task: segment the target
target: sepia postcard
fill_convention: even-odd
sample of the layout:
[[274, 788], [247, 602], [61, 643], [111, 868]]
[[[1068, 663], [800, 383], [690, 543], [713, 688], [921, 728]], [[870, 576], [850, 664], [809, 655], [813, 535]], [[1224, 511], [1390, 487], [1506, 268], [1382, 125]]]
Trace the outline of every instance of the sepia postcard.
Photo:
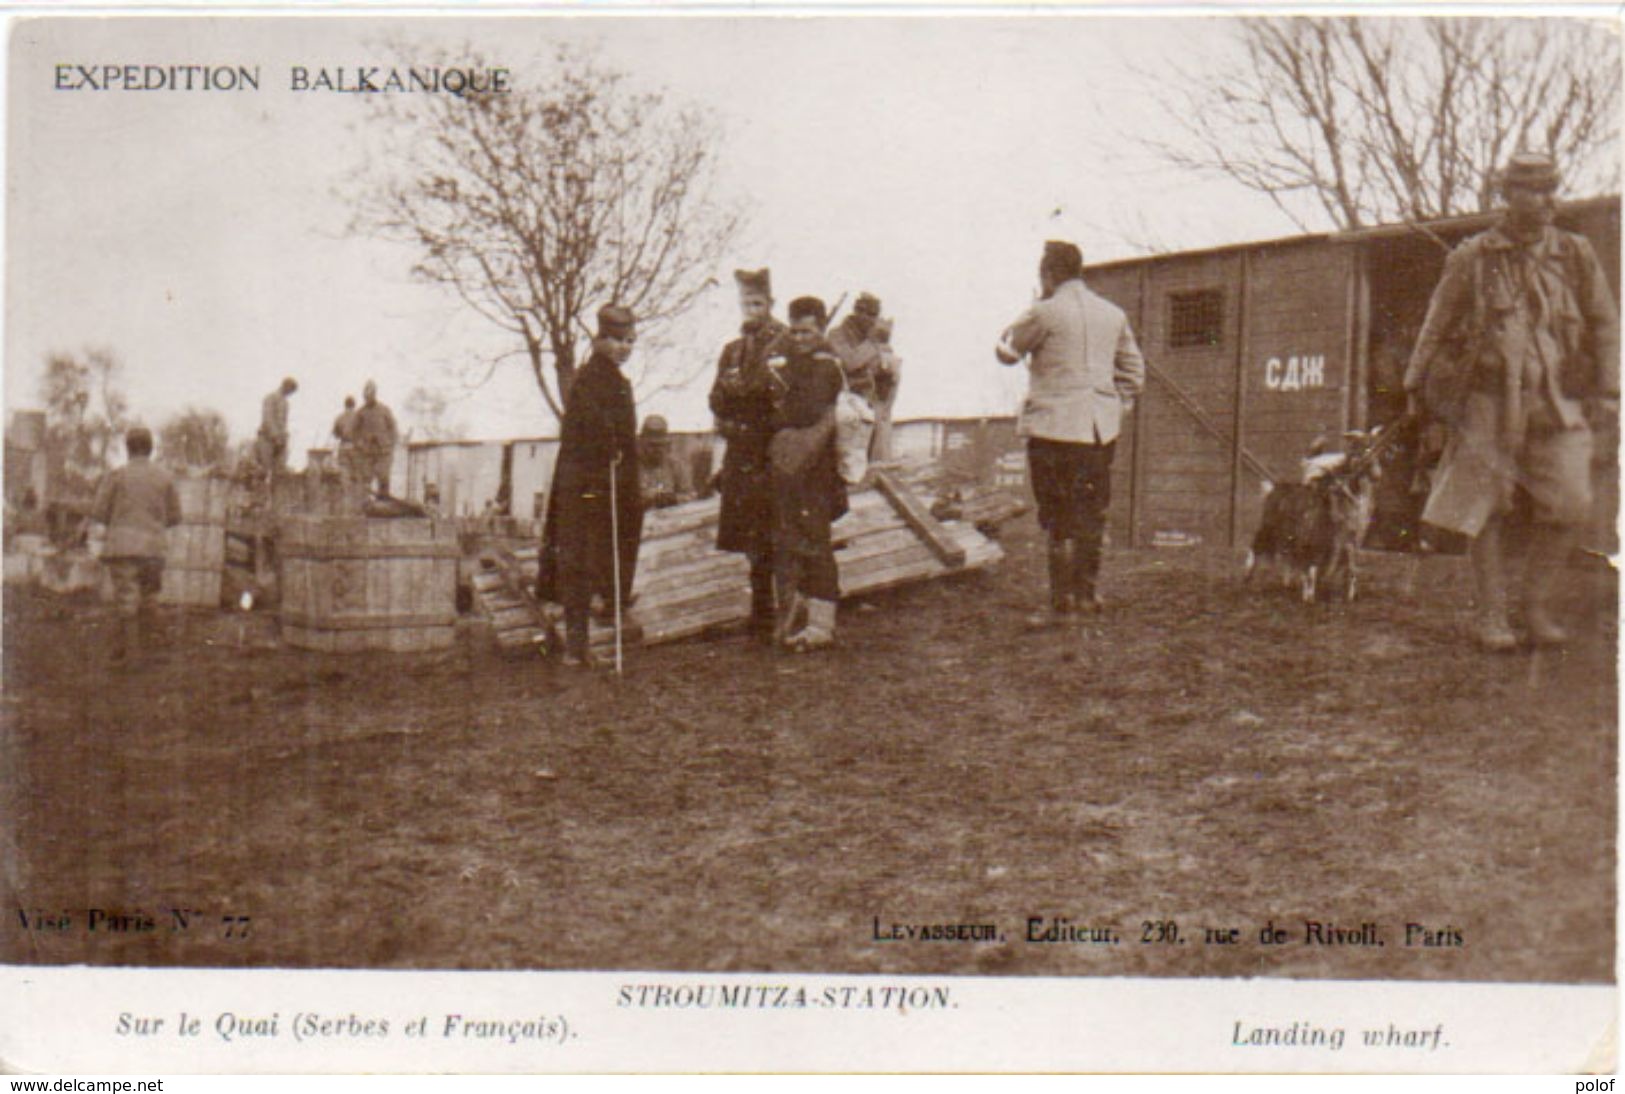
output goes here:
[[1618, 524], [1621, 59], [1617, 10], [1571, 6], [1542, 18], [1054, 9], [749, 10], [8, 12], [5, 73], [3, 681], [0, 694], [0, 1068], [10, 1073], [467, 1072], [1601, 1072], [1617, 1068]]

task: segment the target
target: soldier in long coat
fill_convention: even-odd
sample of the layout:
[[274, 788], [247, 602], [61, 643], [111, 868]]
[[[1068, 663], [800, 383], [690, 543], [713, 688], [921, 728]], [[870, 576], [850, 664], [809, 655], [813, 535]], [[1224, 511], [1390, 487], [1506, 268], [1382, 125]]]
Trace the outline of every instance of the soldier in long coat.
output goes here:
[[363, 404], [356, 410], [351, 433], [353, 451], [351, 460], [365, 489], [372, 490], [375, 484], [380, 497], [389, 497], [390, 491], [391, 469], [398, 437], [398, 427], [391, 410], [377, 399], [377, 385], [369, 379], [363, 388]]
[[[631, 384], [621, 371], [635, 344], [635, 318], [628, 308], [611, 304], [598, 311], [598, 329], [590, 358], [577, 372], [567, 394], [540, 555], [538, 596], [561, 604], [565, 612], [565, 665], [590, 665], [588, 646], [589, 613], [595, 593], [608, 605], [615, 603], [615, 550], [619, 552], [620, 602], [624, 606], [630, 599], [641, 536], [643, 510], [639, 489], [636, 410]], [[617, 508], [610, 508], [612, 477]]]
[[1592, 506], [1593, 418], [1617, 418], [1620, 350], [1617, 308], [1605, 274], [1588, 240], [1553, 226], [1559, 172], [1550, 157], [1520, 152], [1498, 178], [1509, 209], [1498, 224], [1461, 244], [1448, 258], [1406, 373], [1404, 388], [1450, 431], [1422, 520], [1472, 538], [1470, 552], [1477, 603], [1472, 633], [1489, 651], [1509, 651], [1518, 644], [1508, 622], [1502, 530], [1517, 493], [1527, 495], [1533, 520], [1524, 589], [1524, 616], [1530, 639], [1537, 645], [1559, 645], [1569, 637], [1551, 608], [1554, 589]]
[[727, 441], [721, 472], [721, 500], [717, 549], [745, 554], [750, 564], [751, 604], [750, 628], [758, 637], [771, 637], [775, 616], [774, 573], [774, 503], [768, 448], [773, 434], [775, 381], [766, 363], [785, 337], [786, 328], [772, 317], [771, 275], [769, 269], [735, 271], [742, 317], [741, 336], [724, 346], [709, 400], [719, 434]]

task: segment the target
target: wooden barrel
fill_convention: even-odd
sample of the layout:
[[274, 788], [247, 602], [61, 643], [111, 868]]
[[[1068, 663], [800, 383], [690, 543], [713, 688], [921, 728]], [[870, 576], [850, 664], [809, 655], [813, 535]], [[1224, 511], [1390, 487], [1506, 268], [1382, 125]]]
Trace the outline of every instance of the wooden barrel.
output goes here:
[[406, 652], [445, 648], [453, 645], [456, 619], [456, 583], [460, 550], [454, 524], [420, 518], [289, 516], [280, 523], [278, 542], [281, 564], [281, 627], [284, 641], [295, 647], [324, 651], [384, 650]]
[[163, 582], [159, 595], [159, 602], [192, 606], [215, 607], [219, 605], [222, 574], [224, 564], [225, 522], [230, 483], [222, 477], [205, 476], [193, 478], [177, 478], [176, 485], [181, 501], [182, 523], [168, 531]]

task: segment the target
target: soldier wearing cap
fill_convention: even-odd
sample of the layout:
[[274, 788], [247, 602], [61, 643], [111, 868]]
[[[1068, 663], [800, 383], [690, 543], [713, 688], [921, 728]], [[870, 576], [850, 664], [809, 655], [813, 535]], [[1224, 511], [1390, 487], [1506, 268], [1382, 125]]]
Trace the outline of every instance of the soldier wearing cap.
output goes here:
[[1570, 637], [1552, 609], [1554, 590], [1592, 506], [1591, 465], [1594, 445], [1590, 418], [1617, 413], [1619, 348], [1617, 308], [1605, 275], [1587, 238], [1553, 226], [1559, 171], [1549, 156], [1519, 152], [1497, 178], [1507, 208], [1497, 224], [1461, 244], [1448, 257], [1406, 372], [1405, 387], [1411, 401], [1445, 425], [1449, 436], [1422, 518], [1425, 522], [1469, 536], [1476, 600], [1472, 637], [1488, 651], [1509, 651], [1519, 643], [1509, 622], [1504, 553], [1505, 527], [1518, 493], [1526, 496], [1532, 521], [1523, 587], [1524, 621], [1533, 644], [1560, 645]]
[[581, 667], [593, 664], [589, 651], [589, 615], [594, 594], [608, 606], [616, 603], [615, 552], [619, 552], [620, 602], [623, 606], [630, 600], [641, 534], [643, 509], [639, 492], [637, 420], [631, 383], [621, 371], [636, 343], [635, 317], [629, 308], [612, 304], [599, 309], [591, 356], [575, 375], [567, 393], [539, 560], [538, 596], [563, 605], [566, 625], [564, 664]]
[[828, 343], [841, 360], [849, 389], [863, 396], [872, 406], [878, 406], [882, 372], [885, 367], [880, 345], [871, 337], [882, 311], [880, 299], [868, 292], [862, 292], [857, 298], [849, 315], [828, 336]]
[[148, 429], [136, 426], [126, 434], [127, 465], [108, 473], [99, 486], [92, 510], [92, 518], [107, 528], [101, 559], [109, 572], [120, 627], [114, 639], [113, 660], [120, 664], [146, 646], [144, 632], [155, 595], [160, 591], [167, 550], [166, 530], [179, 524], [183, 516], [173, 476], [150, 460], [154, 440]]
[[335, 419], [332, 429], [332, 433], [336, 441], [335, 462], [338, 469], [347, 481], [358, 478], [355, 466], [355, 432], [358, 412], [355, 397], [347, 395], [341, 412]]
[[1124, 312], [1089, 289], [1084, 282], [1081, 250], [1071, 242], [1047, 241], [1039, 267], [1042, 297], [1004, 333], [995, 354], [1005, 366], [1029, 360], [1030, 385], [1018, 422], [1017, 435], [1027, 438], [1029, 477], [1037, 504], [1039, 522], [1047, 535], [1051, 608], [1028, 617], [1029, 626], [1048, 626], [1099, 608], [1098, 580], [1107, 509], [1110, 501], [1110, 469], [1122, 417], [1143, 388], [1146, 367]]
[[750, 627], [759, 638], [771, 638], [775, 622], [774, 565], [774, 502], [768, 451], [773, 431], [776, 382], [766, 363], [784, 340], [787, 328], [771, 316], [773, 301], [769, 269], [735, 271], [742, 322], [739, 336], [723, 347], [709, 401], [719, 435], [727, 442], [720, 477], [721, 502], [717, 548], [747, 555], [752, 593]]
[[352, 430], [353, 458], [361, 484], [371, 490], [376, 483], [376, 492], [383, 497], [389, 496], [391, 471], [398, 434], [397, 424], [391, 410], [377, 399], [377, 385], [370, 379], [363, 388], [363, 403], [356, 411]]
[[691, 500], [694, 494], [688, 469], [675, 453], [666, 419], [659, 415], [650, 415], [644, 421], [638, 440], [640, 494], [645, 508], [666, 508]]

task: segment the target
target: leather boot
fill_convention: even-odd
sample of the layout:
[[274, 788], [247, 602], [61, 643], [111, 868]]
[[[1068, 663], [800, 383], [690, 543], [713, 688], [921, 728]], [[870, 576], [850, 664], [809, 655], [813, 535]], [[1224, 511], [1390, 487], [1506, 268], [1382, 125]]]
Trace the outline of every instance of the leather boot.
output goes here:
[[1533, 527], [1526, 565], [1524, 587], [1524, 612], [1531, 642], [1539, 646], [1555, 646], [1570, 642], [1572, 635], [1553, 615], [1553, 599], [1565, 573], [1575, 541], [1574, 531], [1567, 526], [1544, 524]]
[[138, 624], [136, 618], [122, 615], [115, 618], [115, 624], [112, 637], [110, 657], [110, 664], [115, 667], [123, 667], [130, 664], [135, 650], [139, 648], [139, 636], [136, 631]]
[[566, 611], [563, 664], [568, 667], [593, 667], [595, 660], [589, 647], [589, 618], [586, 612]]
[[1103, 609], [1103, 601], [1098, 591], [1097, 584], [1101, 558], [1101, 545], [1098, 539], [1086, 536], [1073, 542], [1072, 571], [1072, 581], [1073, 611], [1082, 614], [1097, 614]]
[[1502, 523], [1499, 517], [1492, 517], [1478, 537], [1472, 541], [1469, 550], [1475, 586], [1476, 609], [1472, 629], [1473, 637], [1483, 649], [1493, 652], [1506, 652], [1516, 648], [1518, 642], [1507, 621], [1507, 595], [1504, 569]]
[[810, 602], [801, 596], [799, 592], [793, 589], [787, 589], [781, 585], [779, 589], [778, 610], [778, 617], [773, 635], [775, 643], [781, 645], [790, 645], [794, 636], [802, 629], [809, 610]]
[[1028, 629], [1044, 629], [1064, 624], [1072, 613], [1076, 602], [1073, 591], [1074, 540], [1051, 537], [1048, 542], [1048, 571], [1050, 594], [1049, 608], [1029, 615], [1025, 622]]
[[776, 615], [776, 602], [773, 577], [771, 571], [763, 572], [753, 568], [750, 575], [751, 589], [751, 606], [748, 628], [749, 633], [758, 639], [771, 640], [775, 629]]
[[788, 640], [790, 647], [799, 653], [819, 649], [834, 645], [837, 602], [810, 598], [806, 600], [807, 614], [806, 626]]

